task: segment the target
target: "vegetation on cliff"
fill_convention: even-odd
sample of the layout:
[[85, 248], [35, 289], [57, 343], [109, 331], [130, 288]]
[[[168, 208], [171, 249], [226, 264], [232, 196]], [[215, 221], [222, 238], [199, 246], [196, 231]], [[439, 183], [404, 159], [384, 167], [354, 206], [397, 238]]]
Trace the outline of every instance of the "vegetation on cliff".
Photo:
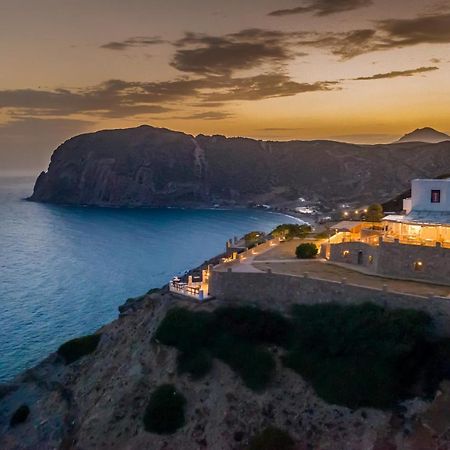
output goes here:
[[146, 431], [161, 434], [171, 434], [183, 426], [185, 422], [184, 412], [186, 401], [183, 395], [176, 390], [175, 386], [168, 383], [157, 388], [151, 395], [150, 400], [145, 412], [143, 420]]
[[178, 369], [180, 373], [188, 373], [199, 379], [210, 371], [213, 358], [218, 358], [230, 366], [242, 379], [245, 385], [254, 390], [261, 390], [267, 387], [275, 376], [275, 353], [269, 350], [275, 345], [285, 350], [282, 363], [297, 372], [313, 386], [319, 396], [328, 402], [355, 408], [364, 407], [389, 408], [406, 398], [433, 393], [441, 380], [450, 374], [446, 362], [450, 353], [450, 344], [445, 340], [437, 340], [432, 337], [431, 319], [426, 314], [412, 310], [388, 310], [373, 304], [347, 305], [328, 304], [294, 306], [291, 316], [285, 317], [278, 313], [247, 306], [219, 308], [210, 313], [189, 311], [182, 308], [172, 309], [161, 323], [154, 338], [164, 344], [174, 346], [179, 350]]
[[28, 406], [29, 405], [23, 404], [18, 408], [16, 410], [11, 417], [10, 422], [10, 426], [13, 427], [18, 425], [26, 421], [30, 413], [30, 410]]
[[276, 238], [283, 238], [287, 240], [290, 240], [294, 238], [305, 238], [312, 230], [311, 226], [307, 224], [281, 224], [274, 229], [270, 234]]
[[290, 450], [294, 448], [294, 442], [290, 435], [286, 432], [275, 427], [267, 427], [261, 432], [252, 438], [249, 446], [247, 450]]
[[258, 309], [253, 307], [222, 307], [211, 313], [200, 312], [196, 313], [181, 308], [177, 308], [170, 311], [160, 325], [155, 335], [155, 339], [164, 344], [174, 346], [179, 350], [178, 363], [178, 369], [179, 373], [188, 372], [195, 378], [199, 378], [209, 372], [213, 356], [228, 364], [237, 373], [241, 376], [246, 386], [254, 390], [264, 389], [272, 380], [275, 372], [275, 361], [272, 354], [265, 348], [263, 344], [285, 345], [289, 339], [289, 321], [277, 313]]
[[88, 335], [78, 338], [73, 339], [63, 344], [58, 348], [57, 353], [62, 356], [66, 364], [69, 364], [95, 351], [101, 338], [101, 334], [94, 334], [92, 335]]

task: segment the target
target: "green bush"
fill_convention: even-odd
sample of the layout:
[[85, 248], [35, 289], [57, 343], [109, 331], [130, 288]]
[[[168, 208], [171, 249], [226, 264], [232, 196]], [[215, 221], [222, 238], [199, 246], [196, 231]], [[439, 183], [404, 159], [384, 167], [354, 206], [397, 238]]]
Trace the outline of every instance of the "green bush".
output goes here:
[[416, 381], [424, 358], [423, 350], [431, 327], [430, 319], [426, 314], [411, 310], [386, 310], [373, 304], [367, 304], [356, 306], [345, 306], [334, 304], [296, 306], [293, 310], [293, 318], [296, 332], [291, 349], [283, 358], [285, 365], [295, 370], [312, 384], [319, 396], [328, 402], [355, 408], [366, 406], [371, 407], [386, 408], [394, 405], [399, 399], [407, 397]]
[[305, 238], [312, 230], [311, 226], [306, 224], [281, 224], [274, 229], [270, 234], [274, 237], [279, 238], [284, 238], [288, 240], [295, 238]]
[[272, 381], [275, 371], [276, 365], [272, 356], [267, 350], [246, 342], [241, 339], [238, 339], [224, 332], [222, 335], [218, 336], [212, 350], [215, 356], [227, 364], [240, 376], [247, 387], [255, 391], [262, 391]]
[[64, 358], [66, 364], [69, 364], [79, 359], [84, 356], [89, 354], [95, 351], [101, 338], [101, 334], [93, 334], [74, 339], [67, 342], [63, 344], [58, 348], [57, 353]]
[[244, 240], [248, 248], [252, 248], [256, 246], [260, 242], [264, 241], [265, 233], [260, 231], [253, 231], [248, 233], [244, 236]]
[[272, 343], [275, 344], [286, 344], [289, 339], [291, 329], [290, 322], [279, 313], [273, 311], [263, 310], [250, 306], [242, 306], [238, 307], [223, 307], [219, 308], [214, 311], [215, 323], [215, 330], [219, 329], [228, 332], [234, 336], [256, 344]]
[[260, 433], [252, 438], [249, 445], [248, 450], [289, 450], [294, 448], [294, 442], [290, 435], [286, 432], [277, 428], [273, 427], [268, 427]]
[[29, 415], [30, 411], [28, 405], [24, 404], [22, 404], [13, 414], [11, 417], [10, 422], [10, 426], [13, 427], [24, 422], [25, 422]]
[[204, 349], [203, 349], [186, 352], [180, 352], [177, 357], [177, 369], [180, 374], [187, 373], [191, 375], [193, 379], [199, 379], [209, 373], [212, 367], [212, 358], [211, 353]]
[[179, 393], [173, 385], [166, 384], [157, 388], [152, 394], [148, 405], [145, 411], [143, 420], [146, 431], [161, 434], [172, 434], [185, 424], [185, 420], [184, 413], [186, 401], [183, 395]]
[[311, 259], [315, 257], [318, 253], [318, 249], [316, 245], [312, 243], [301, 243], [296, 249], [296, 254], [297, 258], [302, 259]]
[[201, 348], [206, 345], [208, 340], [214, 331], [213, 315], [209, 313], [201, 312], [194, 313], [183, 308], [176, 308], [169, 311], [157, 329], [154, 339], [166, 345], [174, 346], [182, 351], [191, 352]]
[[180, 352], [177, 358], [177, 368], [179, 373], [188, 373], [195, 378], [200, 378], [210, 372], [213, 357], [220, 359], [227, 364], [237, 373], [241, 376], [246, 386], [255, 390], [261, 390], [272, 380], [275, 369], [275, 362], [271, 354], [259, 345], [271, 343], [282, 345], [286, 345], [290, 337], [290, 322], [282, 316], [275, 312], [265, 311], [252, 307], [224, 307], [216, 309], [213, 313], [197, 312], [195, 313], [182, 308], [177, 308], [169, 311], [156, 331], [154, 339], [164, 344], [176, 347]]

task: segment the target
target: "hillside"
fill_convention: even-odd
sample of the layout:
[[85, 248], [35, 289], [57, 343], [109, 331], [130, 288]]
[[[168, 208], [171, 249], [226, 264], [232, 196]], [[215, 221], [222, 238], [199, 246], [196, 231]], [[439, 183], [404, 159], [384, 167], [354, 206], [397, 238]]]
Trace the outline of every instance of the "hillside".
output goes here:
[[446, 134], [429, 127], [424, 127], [426, 128], [417, 129], [412, 132], [407, 134], [400, 138], [398, 142], [402, 143], [407, 142], [417, 142], [434, 143], [438, 143], [450, 140], [450, 136]]
[[[216, 300], [205, 305], [178, 300], [167, 293], [152, 293], [121, 308], [121, 318], [100, 329], [101, 338], [97, 350], [66, 366], [61, 356], [53, 354], [35, 368], [26, 372], [9, 385], [0, 386], [0, 447], [6, 450], [47, 448], [92, 450], [97, 449], [207, 449], [216, 450], [247, 449], [252, 438], [267, 427], [274, 426], [287, 431], [295, 443], [290, 449], [331, 448], [336, 450], [448, 448], [448, 436], [444, 433], [450, 425], [446, 412], [448, 405], [448, 386], [444, 383], [434, 403], [418, 399], [411, 400], [392, 410], [379, 410], [363, 407], [353, 409], [324, 402], [303, 378], [281, 364], [280, 349], [272, 344], [268, 351], [277, 362], [275, 377], [263, 391], [255, 391], [245, 386], [240, 376], [222, 361], [215, 359], [211, 371], [200, 379], [177, 372], [177, 350], [155, 340], [155, 333], [170, 308], [181, 307], [196, 314], [214, 311], [219, 305]], [[173, 384], [186, 400], [184, 425], [173, 434], [160, 434], [145, 431], [143, 421], [144, 413], [152, 392], [159, 386], [166, 383]], [[30, 412], [23, 423], [9, 424], [14, 411], [24, 403]], [[198, 331], [180, 326], [176, 329], [187, 336]], [[250, 376], [259, 376], [259, 372], [253, 372]]]
[[215, 204], [245, 206], [252, 202], [276, 205], [301, 197], [319, 201], [331, 207], [338, 202], [350, 202], [369, 203], [373, 201], [387, 200], [408, 187], [410, 179], [420, 177], [431, 177], [441, 174], [444, 168], [450, 168], [450, 142], [435, 144], [416, 143], [381, 145], [358, 145], [326, 141], [265, 142], [251, 139], [201, 135], [194, 137], [183, 133], [145, 126], [132, 129], [110, 130], [77, 136], [67, 141], [54, 151], [48, 171], [38, 177], [31, 200], [43, 202], [105, 206], [151, 207], [156, 206], [210, 206]]

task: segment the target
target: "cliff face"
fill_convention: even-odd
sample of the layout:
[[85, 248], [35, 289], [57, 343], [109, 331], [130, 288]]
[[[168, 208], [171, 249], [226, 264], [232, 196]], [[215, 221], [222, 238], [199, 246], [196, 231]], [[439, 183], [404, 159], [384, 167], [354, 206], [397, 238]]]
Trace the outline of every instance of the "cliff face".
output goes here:
[[222, 136], [192, 136], [164, 129], [144, 126], [132, 129], [103, 131], [74, 137], [55, 150], [48, 171], [38, 177], [31, 200], [46, 202], [108, 206], [202, 206], [214, 204], [243, 205], [253, 201], [276, 204], [301, 195], [331, 204], [342, 201], [356, 201], [367, 202], [387, 199], [407, 187], [411, 178], [437, 176], [450, 167], [450, 141], [437, 144], [415, 143], [368, 146], [322, 141], [265, 142], [242, 138], [226, 138]]
[[[268, 426], [276, 426], [289, 432], [299, 450], [314, 449], [358, 450], [363, 449], [429, 449], [448, 448], [450, 386], [444, 384], [438, 398], [432, 403], [417, 399], [406, 402], [395, 412], [377, 410], [366, 408], [354, 410], [324, 402], [306, 381], [290, 370], [278, 365], [276, 378], [264, 392], [256, 394], [244, 386], [241, 379], [226, 365], [216, 359], [211, 373], [201, 380], [192, 380], [189, 375], [177, 375], [176, 350], [152, 341], [155, 330], [170, 308], [180, 306], [195, 311], [212, 311], [217, 305], [217, 301], [201, 304], [178, 300], [167, 293], [149, 295], [122, 308], [122, 317], [101, 329], [101, 341], [95, 352], [69, 365], [64, 365], [60, 357], [55, 354], [17, 378], [11, 385], [0, 386], [0, 448], [7, 450], [51, 448], [81, 450], [99, 449], [118, 450], [128, 449], [237, 450], [248, 448], [249, 438]], [[142, 420], [151, 392], [164, 382], [174, 384], [187, 399], [186, 425], [170, 436], [145, 432]], [[12, 414], [24, 402], [30, 407], [30, 414], [24, 423], [11, 428], [9, 421]]]

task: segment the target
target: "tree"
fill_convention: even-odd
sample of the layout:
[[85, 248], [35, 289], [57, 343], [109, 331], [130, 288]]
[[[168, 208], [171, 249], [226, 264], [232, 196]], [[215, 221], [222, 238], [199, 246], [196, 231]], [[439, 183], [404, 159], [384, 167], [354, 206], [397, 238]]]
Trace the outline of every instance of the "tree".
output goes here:
[[247, 247], [255, 246], [255, 245], [259, 243], [264, 239], [265, 233], [260, 231], [253, 231], [248, 233], [244, 236], [244, 240]]
[[312, 230], [311, 226], [307, 224], [281, 224], [274, 229], [271, 233], [271, 235], [277, 238], [284, 238], [290, 240], [296, 237], [299, 238], [305, 238]]
[[383, 217], [384, 216], [382, 204], [376, 203], [371, 205], [370, 205], [367, 210], [367, 221], [374, 222], [380, 222]]
[[318, 253], [318, 249], [316, 245], [312, 243], [304, 243], [299, 245], [296, 249], [296, 254], [297, 258], [302, 259], [311, 259], [315, 257]]

